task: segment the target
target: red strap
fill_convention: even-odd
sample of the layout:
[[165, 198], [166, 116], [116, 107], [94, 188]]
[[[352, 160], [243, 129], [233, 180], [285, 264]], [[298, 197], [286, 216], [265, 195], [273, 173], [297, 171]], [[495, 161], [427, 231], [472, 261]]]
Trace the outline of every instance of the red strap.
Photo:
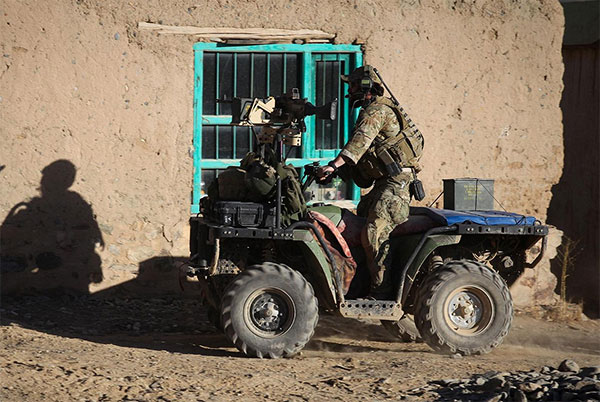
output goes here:
[[312, 218], [327, 227], [332, 234], [333, 234], [344, 253], [347, 258], [352, 258], [352, 253], [351, 255], [350, 249], [347, 243], [337, 228], [329, 218], [322, 214], [318, 212], [314, 211], [310, 211], [309, 214]]

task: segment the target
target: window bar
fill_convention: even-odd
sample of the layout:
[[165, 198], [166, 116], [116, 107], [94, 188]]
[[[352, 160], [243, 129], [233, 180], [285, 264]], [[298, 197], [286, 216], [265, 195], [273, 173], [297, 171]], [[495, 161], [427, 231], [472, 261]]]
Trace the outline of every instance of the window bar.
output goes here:
[[336, 123], [336, 149], [340, 149], [344, 144], [340, 144], [340, 136], [341, 132], [340, 128], [340, 118], [343, 118], [340, 114], [342, 94], [341, 71], [341, 61], [340, 54], [336, 55], [337, 66], [338, 74], [337, 72], [338, 82], [338, 102], [336, 114], [337, 114]]
[[286, 80], [287, 76], [286, 72], [287, 70], [287, 53], [284, 53], [283, 56], [283, 68], [282, 72], [283, 76], [283, 93], [287, 93], [287, 84]]
[[[352, 114], [352, 109], [350, 105], [349, 99], [345, 98], [345, 92], [347, 87], [340, 80], [340, 102], [338, 105], [339, 111], [341, 112], [343, 108], [345, 114], [343, 117], [342, 125], [343, 133], [342, 143], [346, 143], [351, 135], [348, 134], [350, 121]], [[346, 69], [351, 67], [350, 59], [348, 58], [343, 64], [342, 71], [346, 74]]]
[[[327, 71], [326, 64], [327, 66], [327, 62], [324, 57], [322, 63], [323, 68], [322, 77], [322, 95], [321, 102], [325, 102], [326, 94], [326, 89], [327, 81], [326, 77]], [[326, 149], [325, 146], [326, 141], [325, 140], [326, 133], [325, 130], [325, 121], [323, 120], [317, 120], [319, 123], [321, 127], [321, 149]]]
[[250, 53], [250, 98], [252, 98], [254, 97], [253, 93], [254, 81], [254, 53]]
[[236, 151], [236, 147], [237, 143], [236, 139], [237, 135], [237, 127], [235, 126], [233, 126], [232, 134], [233, 138], [233, 142], [232, 145], [233, 151], [232, 158], [235, 159], [237, 154]]
[[267, 53], [266, 56], [267, 56], [266, 65], [266, 96], [269, 97], [270, 95], [270, 59], [271, 53]]
[[[219, 89], [220, 91], [219, 84], [219, 62], [220, 56], [219, 58], [220, 53], [215, 53], [215, 60], [216, 58], [215, 65], [215, 82], [216, 80], [215, 87], [216, 91], [214, 92], [216, 93], [215, 98], [219, 97]], [[216, 102], [216, 99], [214, 101], [216, 106], [215, 111], [216, 115], [220, 115], [220, 104]]]
[[[236, 52], [237, 53], [233, 53], [233, 85], [232, 83], [233, 91], [233, 97], [237, 97], [237, 59], [238, 53]], [[233, 155], [232, 155], [235, 159], [236, 155], [237, 133], [237, 128], [235, 125], [233, 128]], [[233, 109], [231, 110], [233, 114]], [[232, 106], [233, 107], [233, 103]]]
[[219, 125], [215, 125], [215, 145], [216, 149], [215, 154], [215, 158], [216, 160], [220, 159], [219, 142]]
[[233, 56], [233, 97], [236, 97], [237, 95], [237, 63], [238, 53], [234, 53]]
[[249, 151], [254, 151], [253, 140], [254, 142], [254, 137], [253, 132], [251, 129], [247, 129], [247, 134], [249, 137]]

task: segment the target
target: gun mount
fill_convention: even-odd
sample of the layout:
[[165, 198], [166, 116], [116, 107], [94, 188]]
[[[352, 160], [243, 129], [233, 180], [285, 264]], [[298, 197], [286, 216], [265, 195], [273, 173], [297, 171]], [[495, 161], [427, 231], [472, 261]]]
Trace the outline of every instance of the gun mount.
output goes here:
[[234, 98], [230, 101], [221, 100], [218, 102], [230, 102], [232, 106], [232, 125], [245, 126], [261, 126], [261, 131], [257, 136], [259, 143], [272, 143], [279, 134], [283, 143], [290, 146], [301, 146], [301, 133], [307, 130], [304, 121], [305, 117], [314, 115], [317, 119], [335, 120], [337, 116], [337, 99], [320, 106], [314, 106], [305, 98], [301, 98], [297, 88], [293, 88], [291, 92], [278, 97], [258, 98]]

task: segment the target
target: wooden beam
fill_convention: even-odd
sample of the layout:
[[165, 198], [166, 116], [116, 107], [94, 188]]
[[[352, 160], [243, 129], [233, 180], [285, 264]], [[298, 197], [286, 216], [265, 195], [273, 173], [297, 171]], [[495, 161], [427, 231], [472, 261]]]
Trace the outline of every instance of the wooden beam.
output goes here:
[[161, 34], [192, 35], [198, 37], [227, 39], [256, 40], [291, 41], [295, 39], [303, 39], [307, 41], [328, 41], [334, 39], [336, 35], [317, 30], [310, 30], [306, 29], [298, 30], [290, 30], [270, 28], [205, 28], [190, 26], [174, 26], [143, 22], [139, 22], [137, 27], [141, 30], [146, 30], [155, 32]]

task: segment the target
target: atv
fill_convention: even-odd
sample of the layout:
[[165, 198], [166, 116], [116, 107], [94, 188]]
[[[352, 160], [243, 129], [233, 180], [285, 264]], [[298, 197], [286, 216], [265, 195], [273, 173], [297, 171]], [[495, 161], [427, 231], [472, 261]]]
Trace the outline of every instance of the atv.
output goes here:
[[[498, 211], [461, 211], [411, 206], [409, 219], [392, 231], [389, 242], [393, 265], [385, 271], [394, 285], [394, 296], [386, 300], [367, 299], [370, 279], [359, 237], [365, 220], [347, 209], [321, 203], [308, 205], [305, 213], [288, 222], [282, 218], [282, 179], [278, 178], [276, 195], [266, 202], [228, 201], [211, 202], [207, 197], [201, 199], [201, 213], [190, 218], [190, 260], [182, 274], [198, 281], [212, 320], [241, 352], [249, 356], [275, 358], [291, 356], [299, 352], [312, 337], [320, 314], [333, 314], [348, 318], [378, 320], [395, 336], [403, 340], [422, 340], [435, 350], [443, 353], [469, 355], [487, 353], [500, 344], [509, 331], [513, 317], [513, 306], [509, 287], [526, 267], [533, 267], [540, 261], [545, 250], [548, 228], [533, 217]], [[297, 141], [298, 136], [288, 125], [267, 131], [270, 135], [260, 140], [279, 150], [287, 135]], [[318, 163], [304, 165], [303, 191], [314, 182]], [[541, 252], [530, 263], [526, 251], [541, 240]]]

